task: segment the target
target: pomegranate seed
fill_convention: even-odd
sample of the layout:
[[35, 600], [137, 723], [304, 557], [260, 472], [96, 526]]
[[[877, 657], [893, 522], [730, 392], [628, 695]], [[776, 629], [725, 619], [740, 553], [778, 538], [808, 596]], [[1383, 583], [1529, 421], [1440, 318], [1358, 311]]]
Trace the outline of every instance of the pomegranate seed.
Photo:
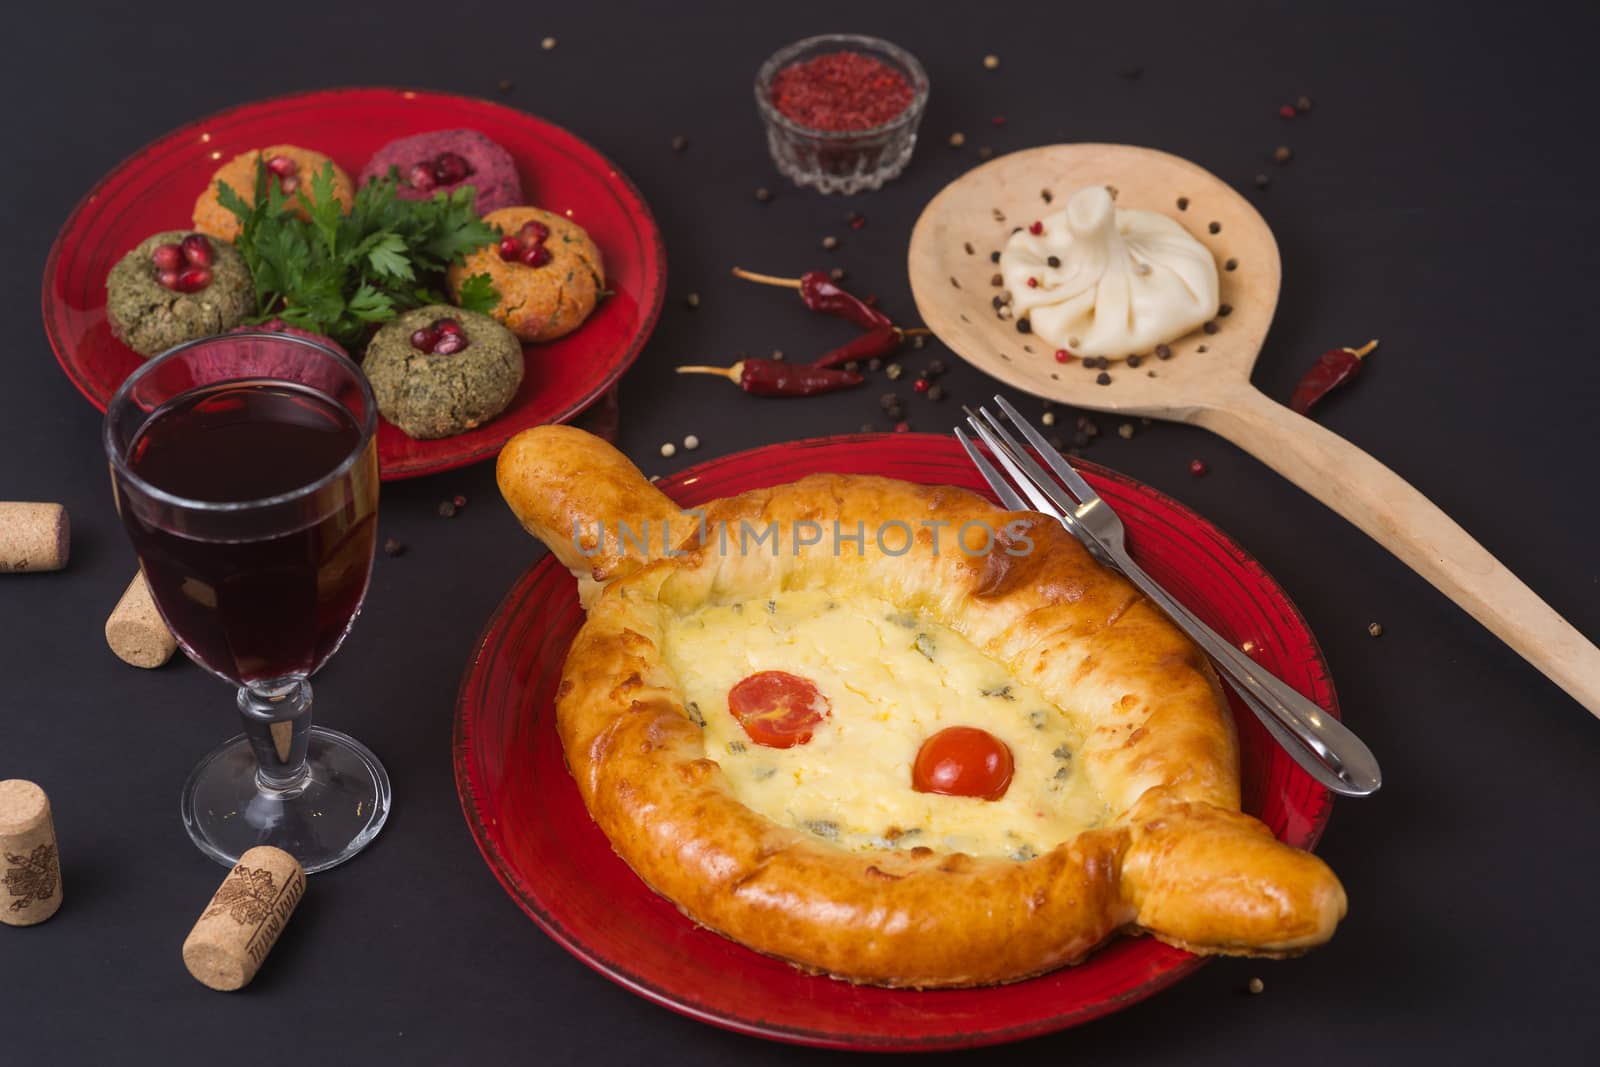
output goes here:
[[542, 243], [548, 239], [550, 231], [546, 225], [537, 221], [530, 221], [521, 226], [520, 235], [530, 242], [535, 244]]
[[1036, 220], [1029, 225], [1028, 230], [1032, 235], [1040, 235], [1043, 231], [1042, 221]]
[[1193, 459], [1189, 465], [1189, 472], [1195, 477], [1200, 477], [1206, 475], [1208, 468], [1204, 462], [1198, 459]]
[[509, 262], [516, 261], [522, 253], [522, 246], [515, 237], [508, 236], [499, 241], [498, 252], [502, 259]]
[[212, 275], [210, 271], [201, 267], [191, 267], [178, 274], [174, 288], [179, 292], [188, 293], [198, 292], [209, 286], [212, 280]]
[[437, 330], [441, 336], [464, 336], [464, 330], [458, 321], [452, 318], [443, 318], [433, 323], [433, 328]]
[[1057, 349], [1054, 354], [1055, 360], [1059, 363], [1065, 363], [1069, 362], [1073, 359], [1073, 355], [1068, 349]]
[[407, 180], [411, 187], [420, 191], [431, 191], [437, 183], [435, 169], [429, 163], [418, 163], [411, 167], [407, 174]]
[[863, 229], [867, 223], [865, 216], [860, 215], [856, 215], [848, 222], [852, 229], [857, 230]]
[[438, 332], [433, 326], [420, 328], [413, 332], [410, 338], [411, 345], [418, 350], [431, 353], [440, 338]]
[[470, 165], [463, 156], [452, 152], [444, 152], [433, 161], [433, 172], [440, 184], [451, 184], [461, 181], [472, 173]]
[[266, 164], [268, 170], [275, 175], [282, 177], [297, 175], [299, 167], [297, 162], [288, 156], [278, 155], [270, 158]]
[[441, 337], [433, 349], [433, 353], [444, 355], [454, 354], [466, 348], [469, 341], [463, 334], [451, 334]]
[[1281, 106], [1278, 113], [1283, 119], [1292, 119], [1296, 117], [1297, 112], [1293, 105], [1286, 104]]
[[526, 249], [521, 256], [521, 262], [526, 266], [535, 268], [540, 267], [549, 262], [552, 256], [548, 248], [541, 244]]
[[1030, 288], [1037, 288], [1038, 284], [1038, 279], [1034, 277], [1029, 277], [1026, 284]]
[[913, 386], [914, 390], [919, 393], [924, 393], [928, 391], [930, 387], [930, 382], [926, 379], [920, 378], [914, 381]]
[[286, 196], [294, 194], [298, 187], [300, 180], [296, 177], [292, 175], [281, 178], [279, 183], [281, 192]]
[[184, 255], [179, 245], [170, 243], [157, 246], [151, 253], [152, 261], [155, 267], [161, 272], [175, 271], [184, 264]]
[[897, 422], [894, 428], [894, 432], [899, 433], [903, 433], [908, 432], [910, 428], [909, 423], [905, 421]]
[[211, 267], [214, 261], [214, 250], [209, 241], [204, 235], [196, 233], [186, 236], [181, 243], [180, 249], [184, 260], [190, 265], [197, 267]]
[[177, 270], [161, 270], [157, 276], [158, 283], [169, 290], [177, 290], [179, 273]]

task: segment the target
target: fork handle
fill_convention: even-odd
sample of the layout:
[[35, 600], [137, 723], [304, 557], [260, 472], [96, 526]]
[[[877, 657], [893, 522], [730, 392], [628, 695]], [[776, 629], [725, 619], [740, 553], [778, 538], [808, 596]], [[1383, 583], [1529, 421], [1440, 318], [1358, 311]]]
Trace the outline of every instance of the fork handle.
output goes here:
[[1596, 716], [1600, 716], [1600, 650], [1586, 638], [1432, 502], [1385, 465], [1341, 437], [1244, 385], [1192, 413], [1187, 419], [1237, 444], [1363, 530], [1472, 616]]
[[1317, 705], [1255, 662], [1249, 655], [1218, 634], [1146, 574], [1124, 551], [1110, 550], [1120, 570], [1200, 645], [1227, 677], [1234, 682], [1242, 698], [1279, 744], [1318, 781], [1342, 795], [1365, 796], [1376, 792], [1381, 785], [1381, 773], [1375, 756], [1360, 738], [1337, 720], [1324, 714]]

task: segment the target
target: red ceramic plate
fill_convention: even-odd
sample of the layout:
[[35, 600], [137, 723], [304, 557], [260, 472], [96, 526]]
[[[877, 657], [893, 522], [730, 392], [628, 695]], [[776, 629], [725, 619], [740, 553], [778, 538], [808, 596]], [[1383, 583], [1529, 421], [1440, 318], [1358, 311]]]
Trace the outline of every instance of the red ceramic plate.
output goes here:
[[579, 330], [553, 343], [526, 346], [527, 375], [508, 411], [479, 429], [440, 440], [418, 442], [384, 421], [377, 436], [383, 478], [404, 478], [448, 470], [494, 456], [510, 436], [529, 426], [569, 420], [602, 394], [634, 360], [655, 323], [664, 293], [666, 256], [653, 217], [634, 186], [603, 156], [567, 131], [532, 116], [494, 103], [446, 94], [383, 88], [358, 88], [305, 93], [240, 106], [183, 127], [149, 145], [111, 171], [74, 209], [51, 248], [43, 281], [42, 304], [47, 335], [61, 365], [80, 391], [100, 409], [142, 358], [111, 335], [105, 312], [105, 279], [113, 263], [152, 232], [189, 227], [194, 202], [219, 164], [242, 152], [276, 143], [293, 143], [327, 153], [353, 177], [378, 147], [398, 137], [447, 128], [473, 128], [505, 147], [517, 162], [528, 201], [569, 216], [589, 231], [604, 255], [608, 287], [614, 291]]
[[[582, 621], [572, 578], [549, 555], [522, 576], [490, 621], [461, 685], [454, 739], [456, 779], [467, 820], [487, 861], [510, 894], [548, 934], [592, 968], [651, 1001], [709, 1023], [761, 1037], [818, 1046], [881, 1050], [941, 1049], [999, 1043], [1070, 1027], [1141, 1000], [1198, 968], [1202, 959], [1147, 938], [1120, 938], [1078, 966], [1005, 987], [923, 992], [859, 987], [804, 974], [696, 926], [650, 890], [623, 864], [589, 817], [565, 766], [553, 719], [553, 698], [568, 645]], [[1216, 629], [1335, 716], [1335, 693], [1316, 642], [1283, 590], [1233, 541], [1182, 505], [1119, 474], [1080, 461], [1077, 466], [1126, 522], [1132, 554], [1149, 572]], [[693, 504], [822, 471], [881, 474], [921, 483], [957, 485], [991, 495], [954, 439], [924, 435], [869, 435], [830, 438], [769, 447], [704, 463], [658, 484], [678, 501]], [[1290, 844], [1309, 848], [1320, 835], [1332, 798], [1280, 750], [1230, 692], [1241, 741], [1244, 807]]]

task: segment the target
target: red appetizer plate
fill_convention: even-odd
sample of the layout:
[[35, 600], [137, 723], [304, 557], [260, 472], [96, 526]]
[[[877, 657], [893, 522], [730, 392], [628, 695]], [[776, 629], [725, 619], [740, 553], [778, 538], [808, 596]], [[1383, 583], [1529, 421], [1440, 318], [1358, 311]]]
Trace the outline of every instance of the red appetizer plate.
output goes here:
[[[685, 1015], [746, 1034], [815, 1046], [880, 1050], [942, 1049], [1000, 1043], [1066, 1028], [1136, 1003], [1195, 970], [1204, 960], [1147, 938], [1119, 938], [1080, 965], [1003, 987], [925, 992], [859, 987], [805, 974], [695, 925], [645, 886], [617, 856], [590, 818], [566, 768], [553, 719], [553, 700], [568, 647], [583, 618], [571, 576], [548, 555], [519, 579], [490, 620], [461, 684], [454, 738], [454, 768], [466, 818], [486, 860], [514, 900], [552, 937], [586, 964], [639, 995]], [[1295, 606], [1261, 566], [1215, 527], [1173, 500], [1112, 471], [1079, 461], [1076, 465], [1126, 522], [1132, 554], [1149, 572], [1213, 627], [1335, 716], [1337, 700], [1320, 650]], [[991, 496], [954, 439], [924, 435], [867, 435], [828, 438], [768, 447], [704, 463], [658, 483], [674, 500], [691, 505], [821, 471], [886, 475], [914, 482], [957, 485]], [[1330, 814], [1331, 797], [1282, 752], [1230, 692], [1240, 735], [1244, 807], [1291, 845], [1310, 847]]]
[[127, 251], [154, 232], [191, 226], [193, 204], [219, 165], [244, 151], [283, 142], [323, 151], [354, 177], [377, 148], [398, 137], [448, 128], [475, 128], [506, 148], [516, 160], [528, 202], [567, 215], [588, 230], [603, 254], [608, 288], [614, 291], [579, 329], [554, 343], [525, 346], [527, 370], [522, 387], [505, 413], [476, 430], [440, 440], [416, 441], [385, 421], [378, 432], [380, 467], [385, 480], [440, 472], [492, 457], [513, 434], [533, 425], [570, 420], [603, 394], [635, 359], [657, 319], [665, 286], [665, 254], [653, 216], [632, 183], [597, 151], [565, 130], [505, 106], [455, 95], [385, 88], [352, 88], [297, 94], [239, 106], [170, 132], [116, 167], [91, 190], [69, 216], [50, 250], [42, 283], [42, 309], [47, 334], [60, 364], [81, 392], [100, 410], [142, 358], [111, 335], [106, 315], [105, 280], [110, 269]]

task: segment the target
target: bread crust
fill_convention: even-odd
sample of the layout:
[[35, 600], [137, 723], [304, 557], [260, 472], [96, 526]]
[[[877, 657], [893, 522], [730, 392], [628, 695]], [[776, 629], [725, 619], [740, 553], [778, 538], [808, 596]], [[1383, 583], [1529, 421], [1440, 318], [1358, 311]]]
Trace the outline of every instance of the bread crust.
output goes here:
[[[703, 538], [686, 522], [675, 555], [574, 551], [571, 521], [595, 523], [636, 515], [685, 517], [614, 450], [580, 431], [551, 427], [527, 431], [507, 445], [497, 475], [518, 518], [590, 586], [589, 617], [569, 652], [555, 710], [563, 748], [588, 810], [630, 868], [695, 921], [760, 951], [851, 982], [926, 988], [1005, 983], [1078, 961], [1119, 930], [1141, 931], [1199, 953], [1284, 955], [1324, 942], [1346, 910], [1343, 889], [1322, 860], [1276, 841], [1265, 825], [1239, 812], [1238, 757], [1232, 722], [1209, 664], [1195, 646], [1123, 578], [1099, 566], [1060, 525], [1036, 513], [1009, 513], [966, 491], [863, 476], [818, 475], [708, 504]], [[773, 821], [740, 803], [685, 710], [681, 688], [660, 651], [668, 619], [704, 603], [755, 598], [779, 589], [816, 588], [881, 597], [949, 626], [1060, 707], [1074, 709], [1088, 726], [1077, 759], [1115, 816], [1029, 861], [975, 857], [923, 848], [850, 852]], [[880, 552], [870, 532], [860, 554], [795, 546], [797, 521], [871, 530], [896, 519], [917, 531], [909, 552]], [[722, 551], [718, 529], [778, 527], [774, 551]], [[969, 521], [1004, 532], [988, 554], [968, 555], [949, 538]], [[921, 519], [948, 521], [941, 552]]]

